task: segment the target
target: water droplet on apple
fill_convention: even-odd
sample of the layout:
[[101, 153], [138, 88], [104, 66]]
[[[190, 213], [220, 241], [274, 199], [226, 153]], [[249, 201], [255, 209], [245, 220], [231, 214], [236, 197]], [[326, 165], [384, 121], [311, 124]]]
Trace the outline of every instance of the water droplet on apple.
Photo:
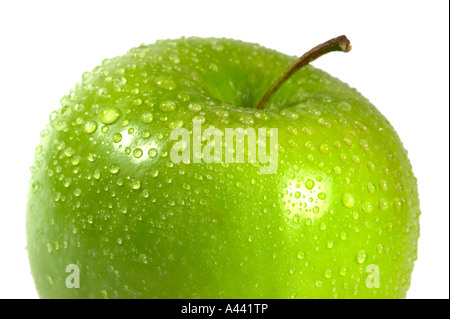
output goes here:
[[331, 125], [327, 120], [323, 118], [319, 118], [318, 121], [319, 125], [323, 126], [324, 127], [331, 127]]
[[342, 170], [341, 167], [337, 166], [335, 166], [333, 170], [336, 175], [340, 175], [342, 174]]
[[150, 137], [151, 133], [149, 131], [145, 130], [141, 132], [140, 137], [144, 139], [146, 139]]
[[115, 79], [114, 80], [114, 84], [116, 87], [120, 87], [126, 84], [127, 82], [126, 78], [124, 77], [120, 77]]
[[374, 194], [375, 192], [375, 187], [372, 183], [368, 183], [367, 186], [367, 190], [368, 190], [370, 194]]
[[312, 190], [314, 188], [315, 184], [313, 180], [312, 179], [308, 179], [305, 183], [305, 187], [309, 190]]
[[225, 110], [219, 110], [215, 113], [218, 117], [223, 118], [228, 118], [229, 116], [229, 112]]
[[402, 203], [400, 199], [399, 198], [395, 198], [393, 204], [394, 209], [397, 213], [401, 211], [402, 209]]
[[297, 254], [297, 258], [302, 260], [303, 258], [304, 260], [305, 254], [305, 253], [301, 251], [300, 250]]
[[100, 119], [102, 123], [106, 125], [115, 123], [119, 118], [121, 114], [119, 109], [118, 109], [114, 107], [109, 107], [102, 109], [102, 111], [100, 113]]
[[171, 78], [163, 77], [158, 77], [155, 81], [156, 85], [161, 88], [168, 90], [172, 90], [176, 88], [176, 84], [175, 83]]
[[94, 133], [97, 128], [97, 123], [95, 121], [89, 120], [85, 122], [84, 128], [85, 132], [90, 133], [88, 134]]
[[157, 154], [158, 153], [156, 149], [155, 148], [151, 148], [150, 150], [149, 148], [148, 155], [150, 158], [154, 158]]
[[386, 181], [384, 180], [380, 180], [379, 185], [379, 187], [381, 191], [386, 192], [388, 189], [388, 185]]
[[134, 149], [132, 154], [134, 158], [140, 158], [143, 154], [143, 152], [141, 148], [138, 148]]
[[131, 187], [136, 190], [140, 188], [141, 186], [141, 182], [138, 180], [132, 180], [131, 183]]
[[362, 140], [361, 139], [360, 144], [361, 149], [362, 149], [367, 152], [368, 151], [370, 150], [369, 144], [367, 140]]
[[382, 244], [378, 244], [377, 247], [377, 253], [380, 254], [382, 253], [383, 249], [383, 245]]
[[379, 207], [381, 211], [384, 211], [388, 209], [389, 207], [389, 203], [385, 198], [381, 198], [379, 201]]
[[322, 200], [325, 200], [326, 198], [326, 194], [327, 193], [321, 192], [318, 194], [318, 198]]
[[298, 113], [290, 109], [285, 109], [281, 111], [281, 115], [282, 115], [287, 118], [292, 119], [298, 119], [299, 115]]
[[147, 124], [151, 123], [152, 122], [154, 118], [152, 113], [147, 112], [142, 114], [140, 119], [142, 123]]
[[340, 267], [339, 274], [342, 276], [346, 276], [347, 272], [347, 267], [343, 265], [343, 266]]
[[118, 173], [120, 169], [121, 168], [117, 165], [113, 165], [115, 164], [111, 165], [110, 170], [111, 173], [114, 174]]
[[367, 252], [364, 250], [360, 250], [357, 255], [357, 262], [360, 264], [364, 263], [366, 261], [367, 257]]
[[173, 130], [173, 129], [180, 128], [184, 125], [184, 122], [181, 120], [178, 120], [174, 121], [169, 124], [169, 128]]
[[375, 171], [375, 166], [372, 162], [368, 162], [367, 166], [370, 171], [373, 172]]
[[345, 102], [341, 102], [338, 106], [342, 111], [346, 111], [347, 112], [352, 110], [352, 106], [349, 103]]
[[202, 105], [199, 103], [193, 102], [195, 103], [190, 103], [188, 107], [189, 110], [193, 112], [198, 112], [202, 109]]
[[166, 101], [161, 102], [160, 107], [161, 110], [165, 112], [171, 112], [176, 110], [176, 104], [175, 102], [170, 100], [166, 100]]
[[348, 193], [346, 193], [341, 196], [341, 201], [344, 206], [348, 208], [350, 208], [354, 207], [355, 203], [355, 199], [353, 195]]
[[73, 158], [72, 156], [71, 163], [71, 164], [75, 166], [79, 164], [81, 160], [81, 157], [77, 155], [76, 154]]
[[329, 154], [330, 150], [329, 145], [327, 144], [322, 144], [320, 147], [320, 151], [321, 153], [327, 155], [325, 154]]
[[70, 147], [66, 148], [64, 151], [64, 155], [67, 157], [72, 157], [74, 154], [74, 150]]
[[56, 130], [59, 131], [63, 131], [67, 129], [67, 122], [64, 120], [59, 121], [56, 125]]
[[241, 115], [238, 120], [241, 124], [248, 125], [252, 125], [254, 124], [254, 120], [252, 116], [248, 114], [243, 114], [245, 115]]
[[113, 142], [116, 143], [117, 143], [121, 142], [122, 138], [122, 134], [118, 133], [114, 134], [113, 138]]

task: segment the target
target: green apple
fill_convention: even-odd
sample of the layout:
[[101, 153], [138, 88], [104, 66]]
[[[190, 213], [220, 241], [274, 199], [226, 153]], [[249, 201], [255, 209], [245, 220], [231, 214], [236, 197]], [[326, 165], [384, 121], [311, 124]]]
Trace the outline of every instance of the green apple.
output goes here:
[[[40, 298], [402, 298], [406, 296], [417, 251], [420, 212], [416, 181], [406, 151], [393, 127], [365, 97], [339, 80], [307, 64], [316, 57], [332, 50], [349, 51], [348, 43], [323, 44], [299, 59], [254, 44], [228, 39], [181, 38], [177, 40], [165, 40], [131, 49], [126, 55], [106, 60], [91, 72], [83, 74], [82, 82], [61, 100], [61, 108], [52, 114], [36, 151], [27, 205], [27, 246], [32, 273]], [[175, 163], [171, 158], [171, 150], [176, 142], [169, 137], [177, 127], [193, 132], [195, 120], [201, 124], [203, 129], [277, 129], [277, 165], [274, 174], [261, 174], [262, 161], [237, 163], [193, 161]], [[203, 138], [201, 147], [211, 142]], [[250, 154], [248, 142], [244, 152]]]

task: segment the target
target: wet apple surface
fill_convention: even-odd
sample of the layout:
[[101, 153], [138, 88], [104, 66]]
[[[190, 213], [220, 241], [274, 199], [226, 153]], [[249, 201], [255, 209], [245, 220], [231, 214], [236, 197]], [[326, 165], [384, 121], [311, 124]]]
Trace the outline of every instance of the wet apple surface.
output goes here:
[[[417, 251], [420, 212], [416, 181], [406, 151], [393, 127], [371, 103], [354, 89], [324, 72], [308, 65], [294, 73], [260, 110], [253, 107], [265, 90], [296, 58], [254, 44], [228, 39], [183, 38], [176, 40], [165, 40], [132, 49], [125, 55], [104, 61], [91, 72], [84, 73], [80, 84], [61, 100], [61, 108], [53, 113], [36, 150], [27, 205], [27, 244], [32, 273], [40, 298], [402, 298], [406, 296]], [[259, 135], [270, 135], [270, 128], [277, 128], [277, 166], [274, 174], [260, 174], [261, 163], [196, 162], [192, 142], [189, 162], [174, 163], [171, 159], [171, 132], [181, 127], [191, 133], [198, 122], [203, 132], [206, 128], [254, 130]], [[67, 288], [68, 264], [79, 267], [79, 288]], [[370, 285], [378, 279], [379, 287]], [[201, 139], [202, 147], [209, 141]]]

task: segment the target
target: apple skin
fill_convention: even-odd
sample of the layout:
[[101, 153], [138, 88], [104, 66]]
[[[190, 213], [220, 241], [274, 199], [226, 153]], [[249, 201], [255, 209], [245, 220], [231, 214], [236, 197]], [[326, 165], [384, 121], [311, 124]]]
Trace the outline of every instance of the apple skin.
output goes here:
[[[27, 246], [32, 273], [40, 298], [405, 298], [417, 253], [420, 214], [417, 185], [407, 154], [395, 130], [373, 105], [354, 89], [311, 65], [301, 69], [281, 87], [264, 111], [251, 108], [264, 89], [296, 58], [253, 44], [228, 39], [181, 38], [177, 40], [166, 40], [132, 49], [126, 55], [106, 60], [91, 72], [83, 74], [82, 82], [61, 100], [62, 107], [52, 114], [36, 151], [27, 205]], [[172, 164], [169, 154], [173, 142], [168, 139], [172, 128], [182, 126], [191, 130], [194, 118], [221, 129], [228, 127], [278, 128], [279, 149], [277, 174], [260, 175], [258, 164]], [[66, 288], [67, 264], [77, 264], [80, 269], [80, 288]], [[366, 267], [373, 264], [380, 268], [380, 288], [366, 288]]]

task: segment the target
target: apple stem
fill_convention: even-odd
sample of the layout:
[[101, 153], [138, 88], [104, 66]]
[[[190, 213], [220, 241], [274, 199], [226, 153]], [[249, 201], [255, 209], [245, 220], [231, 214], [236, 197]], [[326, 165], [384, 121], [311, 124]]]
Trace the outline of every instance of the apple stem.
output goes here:
[[254, 108], [259, 109], [263, 109], [267, 103], [280, 87], [286, 81], [296, 72], [303, 67], [307, 65], [321, 56], [330, 52], [335, 51], [348, 52], [351, 50], [351, 46], [350, 42], [345, 35], [344, 35], [331, 39], [313, 48], [307, 52], [293, 63], [286, 68], [283, 73], [274, 80], [264, 92], [258, 100], [254, 106]]

